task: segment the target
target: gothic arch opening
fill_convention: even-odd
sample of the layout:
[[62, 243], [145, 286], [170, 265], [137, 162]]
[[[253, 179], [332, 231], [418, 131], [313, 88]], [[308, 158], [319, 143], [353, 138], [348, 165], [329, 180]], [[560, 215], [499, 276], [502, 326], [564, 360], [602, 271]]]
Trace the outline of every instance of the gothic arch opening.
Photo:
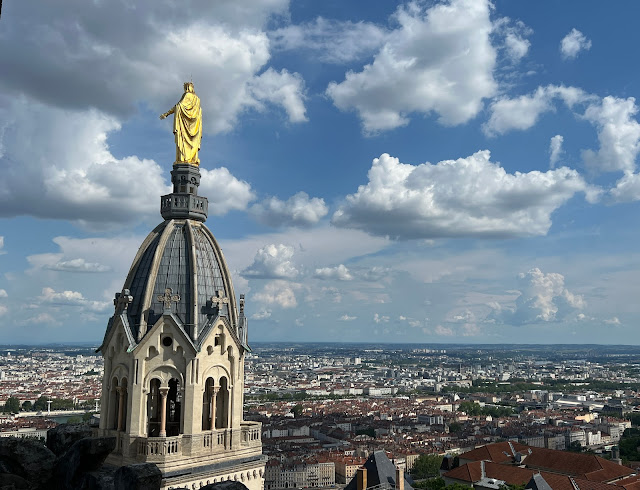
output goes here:
[[205, 388], [203, 394], [202, 423], [202, 430], [215, 430], [215, 422], [213, 418], [215, 404], [216, 402], [214, 382], [214, 378], [208, 377], [205, 383]]
[[117, 423], [117, 430], [122, 431], [126, 431], [127, 410], [128, 400], [128, 382], [127, 378], [123, 378], [120, 383], [118, 394], [118, 400]]
[[216, 423], [216, 428], [226, 428], [230, 427], [229, 416], [229, 408], [230, 401], [229, 384], [226, 377], [220, 377], [220, 388], [216, 398], [216, 411], [215, 415]]
[[160, 380], [156, 378], [152, 378], [150, 381], [149, 390], [147, 396], [147, 433], [148, 437], [158, 437], [160, 432], [160, 414], [161, 410], [160, 403], [161, 396], [160, 395], [160, 388], [161, 384]]
[[118, 389], [119, 385], [117, 377], [112, 377], [111, 387], [109, 392], [108, 405], [108, 429], [117, 429], [118, 400]]

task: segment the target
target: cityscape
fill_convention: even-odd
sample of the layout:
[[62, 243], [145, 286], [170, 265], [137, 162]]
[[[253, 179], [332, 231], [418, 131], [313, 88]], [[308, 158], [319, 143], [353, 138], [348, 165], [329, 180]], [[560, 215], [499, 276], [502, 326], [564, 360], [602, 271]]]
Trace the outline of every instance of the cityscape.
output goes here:
[[[440, 345], [255, 343], [246, 358], [244, 393], [244, 419], [261, 423], [262, 449], [267, 457], [264, 488], [346, 486], [371, 454], [383, 450], [396, 466], [410, 473], [421, 454], [441, 457], [462, 454], [484, 445], [506, 441], [532, 447], [592, 453], [609, 458], [634, 420], [640, 420], [640, 348], [632, 346], [566, 345], [547, 346], [525, 345]], [[93, 346], [0, 347], [0, 398], [6, 407], [8, 398], [18, 399], [19, 410], [0, 415], [0, 436], [41, 437], [59, 422], [68, 422], [70, 414], [99, 413], [104, 362]], [[56, 405], [33, 407], [42, 397]], [[630, 455], [623, 453], [625, 463]]]

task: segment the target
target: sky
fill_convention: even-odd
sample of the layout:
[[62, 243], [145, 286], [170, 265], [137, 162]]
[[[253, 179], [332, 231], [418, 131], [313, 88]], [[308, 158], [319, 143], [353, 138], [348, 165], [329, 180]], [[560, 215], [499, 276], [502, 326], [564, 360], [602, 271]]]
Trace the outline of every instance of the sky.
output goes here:
[[640, 343], [640, 230], [640, 195], [638, 102], [640, 70], [638, 61], [640, 3], [587, 1], [440, 0], [397, 2], [386, 0], [224, 0], [36, 1], [4, 3], [0, 20], [0, 301], [0, 343], [99, 342], [136, 251], [147, 234], [160, 222], [160, 195], [170, 192], [169, 175], [175, 152], [171, 123], [158, 117], [180, 100], [183, 82], [192, 80], [203, 108], [200, 194], [209, 198], [208, 225], [220, 243], [233, 276], [236, 294], [246, 294], [250, 341], [412, 342], [419, 343]]

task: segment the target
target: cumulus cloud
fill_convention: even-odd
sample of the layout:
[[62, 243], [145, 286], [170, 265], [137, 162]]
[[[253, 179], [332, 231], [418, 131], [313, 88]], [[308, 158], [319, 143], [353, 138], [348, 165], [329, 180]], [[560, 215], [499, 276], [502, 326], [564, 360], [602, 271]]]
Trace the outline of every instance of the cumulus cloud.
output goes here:
[[434, 334], [441, 336], [451, 336], [455, 335], [453, 329], [449, 327], [446, 327], [441, 325], [437, 325], [434, 330]]
[[8, 297], [8, 293], [4, 289], [0, 289], [0, 298], [6, 298]]
[[604, 172], [623, 171], [626, 175], [633, 173], [635, 166], [635, 160], [640, 149], [640, 125], [634, 118], [638, 111], [634, 97], [624, 99], [608, 96], [597, 103], [590, 104], [582, 117], [596, 126], [598, 133], [598, 138], [600, 146], [597, 152], [590, 150], [584, 150], [582, 155], [586, 165], [593, 170]]
[[331, 20], [319, 17], [312, 21], [295, 25], [291, 25], [272, 31], [269, 35], [275, 50], [288, 50], [305, 51], [318, 60], [325, 63], [341, 64], [357, 60], [369, 55], [383, 44], [387, 34], [386, 30], [372, 23]]
[[[0, 65], [13, 67], [0, 81], [4, 93], [25, 94], [30, 98], [71, 110], [92, 106], [104, 113], [124, 117], [134, 113], [140, 101], [159, 114], [177, 102], [183, 82], [192, 77], [198, 94], [203, 101], [206, 124], [203, 130], [214, 133], [231, 129], [239, 113], [248, 108], [259, 106], [264, 100], [283, 105], [288, 112], [293, 109], [290, 98], [279, 96], [275, 99], [254, 87], [266, 82], [259, 79], [270, 57], [269, 42], [264, 26], [272, 14], [286, 14], [288, 0], [213, 2], [184, 1], [180, 5], [164, 4], [148, 0], [136, 3], [135, 8], [117, 8], [98, 2], [69, 2], [55, 7], [43, 0], [30, 5], [16, 3], [6, 13], [13, 21], [4, 30], [5, 41], [0, 48]], [[289, 85], [290, 79], [281, 73], [271, 81]]]
[[308, 227], [315, 224], [328, 213], [328, 209], [323, 199], [319, 198], [311, 198], [304, 192], [298, 192], [285, 201], [272, 197], [265, 200], [252, 206], [250, 210], [251, 214], [260, 222], [269, 226], [276, 227], [287, 226]]
[[379, 323], [385, 323], [389, 322], [390, 318], [389, 316], [380, 315], [377, 313], [375, 313], [373, 319], [374, 322], [378, 324]]
[[496, 163], [490, 162], [490, 151], [480, 151], [466, 158], [416, 165], [405, 164], [387, 154], [375, 159], [368, 173], [369, 183], [360, 186], [355, 194], [349, 195], [333, 216], [332, 223], [339, 227], [362, 229], [372, 234], [403, 239], [471, 236], [480, 237], [501, 237], [545, 235], [551, 225], [551, 213], [578, 192], [590, 192], [589, 187], [576, 171], [564, 167], [554, 170], [509, 174]]
[[[27, 214], [43, 218], [68, 219], [83, 222], [130, 222], [135, 219], [159, 216], [159, 196], [171, 192], [171, 188], [165, 180], [169, 173], [154, 161], [133, 156], [117, 158], [112, 155], [107, 144], [108, 134], [121, 129], [121, 124], [114, 118], [93, 110], [75, 111], [53, 108], [16, 98], [3, 106], [0, 99], [0, 114], [5, 130], [0, 132], [0, 162], [7, 178], [0, 181], [0, 217]], [[249, 184], [239, 181], [224, 168], [209, 170], [202, 168], [202, 190], [211, 197], [210, 213], [222, 214], [232, 209], [244, 209], [253, 197]]]
[[342, 264], [334, 267], [319, 268], [315, 270], [315, 277], [322, 279], [328, 279], [344, 281], [349, 281], [353, 279], [353, 277], [346, 266]]
[[515, 302], [515, 308], [504, 308], [498, 307], [490, 317], [505, 324], [522, 325], [536, 323], [557, 322], [565, 319], [585, 308], [586, 303], [581, 295], [576, 295], [564, 287], [564, 275], [557, 273], [543, 273], [539, 268], [534, 268], [525, 273], [519, 273], [518, 278], [518, 288], [520, 293]]
[[492, 136], [505, 133], [512, 130], [525, 130], [531, 128], [539, 119], [542, 114], [555, 110], [554, 101], [559, 98], [570, 108], [579, 103], [594, 99], [594, 97], [587, 94], [579, 88], [551, 85], [537, 88], [532, 94], [511, 98], [504, 96], [498, 98], [491, 103], [490, 109], [491, 117], [483, 126], [483, 130], [487, 135]]
[[6, 253], [6, 251], [2, 249], [4, 249], [4, 236], [0, 236], [0, 255], [2, 255]]
[[221, 167], [210, 170], [200, 167], [201, 181], [199, 189], [199, 194], [207, 197], [209, 201], [209, 215], [222, 215], [232, 210], [245, 210], [250, 202], [255, 198], [254, 194], [249, 183], [240, 180], [233, 176], [226, 167]]
[[265, 285], [263, 290], [253, 295], [253, 299], [258, 302], [269, 305], [275, 305], [287, 309], [297, 307], [297, 302], [294, 290], [300, 288], [299, 284], [281, 280], [275, 280]]
[[52, 270], [70, 272], [106, 272], [111, 270], [110, 267], [97, 263], [88, 262], [82, 258], [77, 258], [75, 259], [60, 261], [50, 265], [46, 265], [43, 267]]
[[513, 22], [507, 17], [503, 17], [494, 22], [493, 29], [495, 35], [503, 37], [503, 48], [507, 58], [512, 63], [517, 63], [528, 53], [531, 43], [527, 38], [533, 34], [533, 30], [520, 21]]
[[294, 278], [298, 275], [298, 271], [291, 261], [294, 254], [294, 248], [283, 244], [270, 244], [258, 250], [251, 265], [242, 271], [241, 275], [246, 278], [272, 279], [277, 278]]
[[8, 307], [4, 306], [5, 305], [0, 305], [0, 316], [1, 316], [5, 315], [8, 311]]
[[57, 325], [61, 325], [61, 322], [54, 317], [48, 313], [40, 313], [32, 317], [27, 318], [23, 323], [29, 325], [27, 324], [32, 324], [36, 325], [40, 324]]
[[343, 314], [338, 320], [343, 322], [352, 321], [356, 320], [358, 318], [355, 316], [351, 316], [347, 314]]
[[568, 59], [576, 58], [579, 53], [584, 50], [589, 50], [591, 47], [591, 41], [583, 35], [585, 34], [574, 28], [561, 40], [560, 49], [563, 58]]
[[605, 319], [604, 322], [605, 324], [612, 325], [621, 325], [621, 321], [618, 319], [619, 318], [615, 316], [610, 319]]
[[452, 0], [426, 9], [421, 3], [413, 2], [399, 8], [394, 15], [398, 27], [390, 32], [371, 63], [364, 66], [361, 72], [348, 71], [343, 82], [329, 84], [326, 93], [340, 110], [355, 110], [361, 119], [365, 132], [375, 132], [393, 129], [408, 124], [410, 114], [416, 112], [426, 114], [435, 112], [442, 124], [453, 125], [464, 123], [476, 116], [483, 106], [483, 99], [494, 95], [497, 87], [492, 72], [496, 62], [496, 53], [490, 41], [492, 26], [489, 13], [490, 7], [488, 0]]
[[550, 140], [549, 155], [550, 153], [550, 167], [555, 168], [556, 163], [559, 161], [564, 152], [562, 145], [563, 145], [564, 139], [562, 135], [554, 135]]
[[251, 314], [251, 319], [256, 320], [262, 320], [270, 318], [273, 312], [269, 309], [262, 309], [257, 312], [252, 315]]
[[264, 110], [264, 106], [263, 101], [273, 104], [282, 106], [289, 117], [289, 121], [294, 123], [307, 121], [306, 110], [304, 104], [304, 82], [301, 76], [297, 73], [291, 74], [285, 68], [278, 72], [272, 68], [270, 68], [252, 80], [249, 85], [251, 93], [255, 95], [257, 108]]
[[94, 301], [88, 300], [79, 292], [69, 290], [57, 292], [52, 288], [48, 287], [42, 288], [42, 295], [38, 298], [41, 302], [59, 306], [75, 306], [82, 307], [90, 311], [102, 312], [107, 310], [111, 307], [109, 302]]

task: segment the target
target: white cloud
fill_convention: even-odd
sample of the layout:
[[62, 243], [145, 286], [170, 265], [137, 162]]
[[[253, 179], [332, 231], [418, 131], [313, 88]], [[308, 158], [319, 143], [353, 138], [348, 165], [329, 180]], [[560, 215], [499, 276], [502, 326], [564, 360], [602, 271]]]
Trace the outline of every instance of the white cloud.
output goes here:
[[550, 139], [550, 145], [549, 149], [550, 159], [549, 163], [551, 168], [555, 168], [556, 163], [559, 161], [564, 152], [562, 147], [564, 140], [563, 136], [558, 134], [554, 136]]
[[377, 25], [365, 22], [338, 21], [319, 17], [313, 21], [296, 25], [290, 25], [273, 31], [269, 34], [274, 50], [287, 50], [306, 51], [308, 55], [322, 62], [340, 64], [357, 60], [369, 55], [383, 43], [388, 32]]
[[355, 316], [351, 316], [347, 314], [343, 314], [338, 320], [343, 322], [352, 321], [356, 320], [358, 318]]
[[27, 324], [32, 324], [39, 325], [37, 324], [59, 325], [63, 324], [49, 313], [39, 313], [38, 315], [28, 318], [22, 323]]
[[319, 198], [311, 198], [304, 192], [298, 192], [285, 201], [272, 197], [252, 206], [250, 211], [256, 218], [260, 222], [269, 226], [275, 227], [288, 226], [309, 227], [315, 224], [328, 213], [328, 209], [323, 199]]
[[640, 200], [640, 174], [627, 174], [622, 177], [610, 191], [612, 198], [617, 202], [630, 202]]
[[434, 334], [441, 336], [453, 336], [455, 335], [453, 330], [449, 327], [445, 327], [441, 325], [437, 325], [434, 330]]
[[297, 302], [294, 290], [300, 288], [299, 284], [289, 282], [281, 280], [275, 280], [265, 285], [263, 290], [253, 295], [253, 299], [258, 302], [269, 305], [276, 305], [286, 309], [297, 307]]
[[1, 316], [5, 315], [8, 311], [8, 307], [4, 306], [5, 305], [0, 305], [0, 316]]
[[209, 215], [222, 215], [232, 210], [245, 210], [249, 204], [255, 197], [250, 185], [246, 181], [242, 181], [233, 176], [226, 167], [221, 167], [210, 170], [200, 167], [201, 183], [197, 193], [208, 198], [209, 202]]
[[334, 267], [319, 268], [315, 270], [315, 277], [322, 279], [330, 279], [342, 281], [349, 281], [353, 279], [353, 277], [346, 266], [342, 264]]
[[355, 194], [349, 195], [333, 216], [332, 223], [339, 227], [362, 229], [371, 234], [405, 239], [470, 236], [481, 237], [500, 237], [545, 235], [551, 225], [551, 213], [577, 193], [591, 191], [577, 171], [564, 167], [554, 170], [509, 174], [496, 163], [490, 162], [490, 151], [480, 151], [468, 157], [431, 164], [427, 163], [415, 166], [401, 163], [398, 159], [385, 154], [374, 160], [368, 173], [369, 183], [360, 186]]
[[[94, 110], [74, 111], [53, 108], [16, 98], [3, 107], [0, 99], [0, 112], [6, 129], [0, 133], [0, 145], [4, 148], [0, 160], [7, 179], [0, 180], [0, 216], [12, 216], [26, 213], [43, 218], [66, 219], [95, 223], [106, 222], [125, 222], [159, 216], [159, 196], [171, 192], [171, 187], [164, 181], [169, 172], [153, 161], [132, 156], [117, 159], [110, 153], [107, 141], [108, 135], [122, 127], [117, 120]], [[212, 199], [210, 209], [211, 214], [222, 214], [231, 209], [244, 209], [253, 197], [248, 184], [237, 180], [224, 168], [210, 170], [202, 169], [202, 188]], [[28, 157], [24, 150], [25, 146], [29, 148]], [[211, 191], [215, 183], [215, 193]], [[31, 144], [37, 140], [39, 145]]]
[[253, 314], [250, 318], [254, 320], [262, 320], [270, 318], [273, 312], [269, 309], [262, 309], [257, 312]]
[[483, 126], [483, 130], [487, 135], [492, 136], [505, 133], [512, 130], [525, 130], [534, 126], [543, 113], [554, 111], [555, 107], [553, 103], [555, 99], [560, 99], [570, 108], [579, 103], [595, 99], [578, 88], [551, 85], [538, 87], [531, 95], [525, 95], [514, 98], [500, 97], [493, 101], [490, 107], [491, 117]]
[[503, 323], [515, 325], [550, 322], [559, 322], [585, 308], [586, 304], [582, 296], [571, 293], [564, 285], [564, 275], [557, 273], [543, 273], [539, 268], [534, 268], [525, 273], [519, 273], [518, 278], [518, 287], [520, 294], [515, 301], [515, 308], [504, 308], [498, 307], [490, 317]]
[[[7, 251], [3, 250], [4, 246], [4, 236], [0, 236], [0, 255], [2, 255], [6, 253], [6, 252]], [[0, 149], [1, 151], [1, 146], [0, 145]], [[0, 158], [1, 156], [1, 152], [0, 153]], [[1, 140], [0, 142], [1, 144]]]
[[598, 103], [589, 104], [583, 117], [597, 127], [600, 146], [597, 152], [590, 150], [584, 150], [582, 155], [586, 165], [593, 170], [604, 172], [621, 171], [628, 175], [634, 172], [635, 166], [635, 160], [640, 150], [640, 124], [632, 117], [637, 114], [638, 110], [633, 97], [623, 99], [607, 96]]
[[8, 293], [4, 289], [0, 289], [0, 298], [6, 298], [8, 297]]
[[285, 278], [294, 278], [298, 275], [298, 271], [292, 263], [291, 260], [294, 254], [294, 248], [283, 244], [270, 244], [258, 250], [255, 256], [252, 264], [240, 273], [246, 278], [258, 278], [262, 279]]
[[106, 272], [111, 270], [110, 267], [97, 263], [88, 262], [82, 258], [75, 258], [75, 259], [59, 261], [51, 265], [46, 265], [43, 267], [52, 270], [70, 272]]
[[304, 104], [304, 81], [300, 75], [296, 73], [292, 74], [285, 69], [277, 72], [271, 67], [260, 75], [254, 78], [249, 85], [251, 92], [256, 97], [256, 107], [264, 111], [263, 101], [282, 106], [287, 113], [290, 122], [294, 123], [307, 121], [306, 110]]
[[87, 300], [80, 292], [69, 290], [58, 292], [48, 286], [42, 289], [42, 295], [38, 298], [41, 302], [59, 306], [75, 306], [82, 307], [90, 311], [101, 312], [108, 310], [111, 306], [110, 302], [94, 301]]
[[581, 32], [574, 28], [561, 40], [560, 49], [563, 58], [568, 59], [576, 58], [580, 51], [591, 49], [591, 41], [584, 36]]
[[621, 325], [621, 323], [617, 316], [616, 318], [615, 316], [610, 319], [605, 319], [604, 322], [605, 324], [612, 325]]
[[507, 51], [509, 58], [514, 62], [518, 61], [522, 58], [527, 54], [530, 47], [530, 41], [522, 37], [515, 33], [510, 33], [506, 34], [505, 43], [505, 47]]
[[329, 84], [326, 92], [340, 110], [357, 110], [366, 133], [393, 129], [408, 124], [410, 113], [437, 113], [442, 124], [451, 125], [464, 123], [476, 116], [483, 106], [483, 99], [494, 95], [497, 86], [492, 74], [497, 55], [490, 41], [492, 26], [489, 16], [490, 6], [487, 0], [452, 0], [449, 2], [435, 5], [425, 10], [417, 1], [400, 7], [393, 16], [399, 27], [390, 32], [371, 64], [366, 65], [361, 72], [348, 71], [343, 82]]
[[[256, 81], [270, 59], [269, 42], [264, 27], [273, 14], [286, 14], [289, 1], [285, 0], [260, 2], [248, 1], [207, 3], [186, 1], [178, 5], [143, 0], [131, 8], [116, 8], [99, 2], [67, 3], [55, 7], [42, 0], [30, 5], [15, 5], [12, 14], [12, 25], [4, 29], [5, 41], [0, 48], [0, 65], [14, 67], [0, 81], [4, 94], [25, 94], [30, 98], [72, 110], [92, 106], [105, 113], [125, 117], [133, 113], [140, 101], [159, 114], [174, 105], [181, 95], [182, 83], [192, 77], [205, 112], [205, 131], [215, 133], [232, 129], [238, 115], [247, 108], [260, 106], [264, 94], [270, 102], [283, 104], [289, 112], [292, 108], [287, 97], [275, 99], [251, 88], [264, 82]], [[286, 85], [291, 81], [282, 76], [279, 81]]]
[[391, 317], [387, 316], [380, 315], [377, 313], [375, 313], [373, 319], [374, 322], [378, 324], [379, 323], [385, 323], [389, 322], [390, 318]]

